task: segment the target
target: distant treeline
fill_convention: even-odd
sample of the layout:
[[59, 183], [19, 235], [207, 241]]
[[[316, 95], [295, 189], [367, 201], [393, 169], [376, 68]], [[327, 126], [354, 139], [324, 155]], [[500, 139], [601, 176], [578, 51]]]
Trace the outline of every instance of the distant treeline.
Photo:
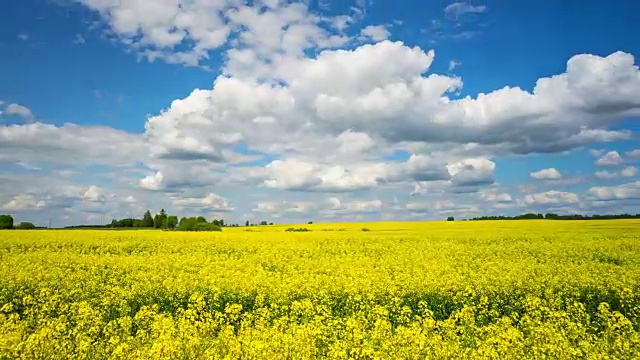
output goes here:
[[64, 228], [66, 229], [84, 229], [103, 228], [111, 228], [111, 225], [109, 224], [105, 225], [80, 225], [68, 226]]
[[542, 214], [538, 213], [529, 213], [511, 217], [509, 216], [485, 216], [469, 219], [470, 221], [493, 220], [528, 220], [539, 219], [562, 220], [602, 220], [625, 219], [633, 219], [640, 218], [640, 214], [632, 214], [590, 215], [573, 214], [567, 215], [561, 215], [553, 213]]
[[[143, 214], [142, 218], [134, 218], [114, 219], [110, 224], [100, 225], [89, 225], [69, 226], [64, 228], [71, 229], [105, 228], [118, 229], [135, 228], [146, 229], [159, 229], [185, 231], [219, 231], [224, 227], [239, 227], [240, 225], [226, 223], [224, 219], [215, 219], [208, 221], [205, 217], [201, 216], [188, 218], [189, 217], [183, 217], [179, 219], [178, 216], [169, 215], [163, 208], [160, 212], [154, 215], [148, 210]], [[274, 225], [263, 220], [260, 224], [251, 224], [248, 220], [244, 226]]]
[[16, 225], [14, 224], [14, 220], [12, 216], [4, 214], [5, 215], [0, 215], [0, 229], [9, 229], [23, 230], [42, 229], [42, 227], [36, 227], [33, 223], [29, 222], [22, 222]]

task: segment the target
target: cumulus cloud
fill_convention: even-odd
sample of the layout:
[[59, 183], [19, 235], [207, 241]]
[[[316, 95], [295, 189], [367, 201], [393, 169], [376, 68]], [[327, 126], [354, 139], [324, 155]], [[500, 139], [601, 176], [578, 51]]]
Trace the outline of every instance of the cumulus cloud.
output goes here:
[[588, 195], [596, 200], [615, 200], [636, 199], [640, 199], [640, 182], [635, 182], [609, 187], [593, 187], [588, 190]]
[[629, 166], [620, 171], [621, 176], [625, 178], [635, 177], [638, 173], [638, 168], [634, 166]]
[[393, 179], [396, 169], [392, 166], [383, 163], [357, 164], [349, 168], [339, 165], [329, 165], [313, 163], [294, 159], [277, 160], [267, 165], [270, 175], [270, 179], [264, 181], [264, 185], [268, 187], [286, 190], [311, 191], [338, 192], [354, 191], [376, 187], [381, 182]]
[[607, 180], [616, 178], [618, 175], [618, 173], [614, 172], [610, 172], [605, 170], [595, 171], [595, 175], [598, 179], [602, 179]]
[[103, 190], [97, 187], [98, 186], [91, 185], [84, 193], [82, 197], [85, 200], [91, 202], [104, 202], [105, 200], [105, 195], [103, 194]]
[[383, 202], [379, 200], [363, 200], [343, 201], [336, 197], [331, 197], [325, 200], [315, 202], [293, 201], [267, 201], [257, 203], [252, 212], [263, 214], [267, 214], [275, 218], [278, 218], [288, 214], [318, 215], [325, 218], [334, 218], [340, 216], [349, 216], [361, 214], [377, 213], [383, 210], [384, 206]]
[[42, 210], [47, 206], [46, 201], [37, 198], [32, 195], [17, 195], [8, 202], [0, 206], [1, 210], [9, 212], [18, 212], [27, 211]]
[[[150, 143], [152, 156], [168, 159], [224, 161], [223, 150], [241, 142], [250, 144], [254, 150], [269, 152], [277, 149], [309, 156], [317, 155], [317, 147], [309, 146], [350, 132], [362, 138], [366, 147], [372, 145], [367, 139], [392, 145], [407, 143], [440, 144], [475, 144], [489, 148], [496, 154], [554, 153], [598, 142], [614, 141], [629, 138], [630, 132], [605, 129], [623, 117], [640, 113], [640, 101], [635, 95], [640, 92], [640, 80], [631, 55], [618, 52], [605, 57], [582, 54], [569, 59], [566, 73], [538, 80], [532, 93], [508, 87], [486, 94], [454, 100], [448, 98], [446, 94], [462, 86], [462, 79], [438, 75], [423, 76], [433, 60], [434, 54], [396, 42], [383, 41], [373, 45], [364, 45], [352, 50], [326, 51], [312, 59], [289, 59], [281, 64], [273, 64], [269, 72], [277, 84], [230, 77], [218, 77], [212, 90], [196, 90], [187, 98], [174, 101], [170, 108], [149, 119], [145, 136]], [[294, 150], [287, 144], [302, 144]]]
[[507, 193], [502, 193], [490, 190], [485, 190], [479, 193], [482, 199], [488, 202], [495, 203], [509, 203], [513, 201], [513, 199], [511, 195]]
[[375, 42], [379, 42], [388, 39], [391, 34], [385, 26], [381, 25], [371, 25], [362, 29], [360, 34], [362, 38], [366, 39], [370, 39]]
[[252, 210], [252, 212], [262, 214], [268, 215], [274, 218], [280, 218], [284, 212], [284, 207], [286, 206], [286, 202], [281, 202], [269, 201], [267, 202], [261, 202], [257, 204]]
[[32, 187], [30, 193], [16, 195], [7, 202], [0, 206], [0, 210], [11, 212], [30, 212], [57, 209], [65, 209], [69, 210], [73, 208], [82, 211], [106, 211], [106, 202], [109, 201], [117, 205], [119, 201], [114, 194], [108, 193], [103, 189], [94, 185], [88, 187], [64, 184], [56, 184], [55, 179], [46, 179], [46, 181], [36, 181], [36, 187]]
[[599, 166], [616, 166], [621, 164], [623, 160], [622, 158], [617, 151], [610, 151], [596, 161], [596, 165]]
[[24, 119], [25, 121], [30, 122], [35, 121], [35, 118], [33, 114], [30, 109], [24, 106], [17, 104], [13, 103], [6, 106], [4, 113], [7, 115], [13, 115], [18, 116]]
[[626, 154], [629, 158], [636, 159], [640, 159], [640, 149], [636, 149], [631, 151], [626, 153]]
[[495, 163], [486, 159], [467, 159], [446, 165], [441, 161], [429, 156], [412, 154], [405, 163], [365, 162], [355, 163], [348, 167], [337, 165], [318, 163], [295, 159], [279, 160], [274, 161], [267, 166], [269, 177], [263, 184], [268, 187], [286, 190], [332, 192], [347, 192], [374, 188], [382, 184], [417, 181], [422, 182], [449, 180], [452, 185], [457, 187], [474, 186], [492, 183]]
[[549, 169], [544, 169], [536, 172], [532, 172], [530, 175], [533, 179], [542, 180], [557, 180], [562, 178], [561, 174], [557, 169], [553, 168], [547, 168]]
[[95, 164], [121, 166], [134, 164], [148, 160], [147, 149], [141, 136], [129, 133], [104, 126], [84, 126], [72, 124], [66, 124], [59, 127], [54, 125], [37, 122], [23, 125], [12, 125], [0, 126], [0, 160], [29, 162], [30, 161], [51, 161], [64, 164]]
[[230, 212], [235, 210], [226, 199], [216, 194], [211, 193], [206, 196], [202, 198], [179, 198], [174, 200], [173, 203], [177, 207], [182, 209], [189, 208], [197, 210], [205, 210], [215, 212]]
[[[112, 34], [141, 56], [151, 61], [161, 59], [167, 62], [195, 66], [208, 57], [211, 50], [217, 49], [234, 40], [235, 47], [248, 47], [266, 55], [281, 53], [300, 55], [303, 50], [311, 48], [324, 48], [343, 44], [347, 40], [336, 33], [329, 32], [322, 25], [323, 21], [334, 21], [310, 13], [307, 6], [301, 3], [281, 1], [256, 2], [251, 6], [242, 0], [220, 1], [200, 1], [178, 2], [172, 0], [152, 1], [126, 0], [122, 1], [80, 0], [86, 7], [97, 12]], [[345, 18], [335, 18], [336, 24]], [[348, 21], [343, 21], [345, 28]]]
[[579, 202], [579, 198], [577, 194], [569, 192], [565, 192], [552, 190], [550, 191], [528, 195], [523, 199], [525, 204], [532, 205], [539, 205], [574, 204]]
[[475, 205], [464, 203], [460, 203], [450, 199], [446, 199], [444, 200], [438, 200], [431, 202], [418, 202], [406, 204], [405, 209], [411, 213], [420, 214], [425, 214], [429, 213], [436, 214], [439, 216], [455, 215], [462, 216], [470, 216], [479, 212], [479, 208]]
[[[284, 1], [264, 1], [249, 5], [243, 1], [124, 1], [80, 0], [86, 6], [96, 11], [114, 36], [142, 58], [198, 66], [215, 50], [223, 48], [223, 64], [211, 88], [197, 89], [147, 118], [143, 134], [133, 134], [111, 128], [68, 124], [57, 126], [34, 122], [20, 125], [0, 126], [0, 161], [12, 163], [45, 163], [101, 165], [136, 170], [126, 175], [129, 186], [145, 189], [134, 196], [125, 191], [119, 201], [132, 204], [145, 198], [164, 199], [181, 208], [233, 211], [227, 200], [210, 192], [213, 185], [244, 186], [261, 193], [293, 195], [278, 190], [308, 192], [298, 197], [325, 196], [313, 193], [349, 193], [323, 201], [296, 201], [272, 202], [268, 195], [252, 211], [282, 214], [319, 213], [346, 215], [385, 211], [386, 198], [367, 200], [362, 196], [367, 189], [404, 191], [427, 196], [435, 194], [462, 195], [494, 205], [507, 206], [517, 202], [506, 192], [480, 190], [495, 183], [496, 158], [512, 154], [556, 153], [598, 143], [630, 139], [631, 131], [612, 129], [623, 119], [640, 115], [640, 73], [632, 55], [618, 51], [607, 56], [579, 54], [567, 59], [565, 70], [527, 85], [529, 92], [515, 85], [460, 98], [463, 78], [429, 73], [436, 52], [388, 40], [391, 27], [372, 25], [361, 30], [345, 31], [357, 21], [356, 16], [324, 17], [311, 13], [306, 5]], [[47, 205], [84, 203], [88, 207], [110, 202], [111, 192], [102, 187], [80, 187], [67, 197], [43, 198]], [[551, 191], [526, 196], [524, 204], [577, 203], [577, 194]], [[468, 201], [440, 202], [430, 207], [431, 211], [473, 213], [479, 207]], [[457, 2], [444, 9], [449, 19], [486, 11], [486, 7]], [[623, 163], [618, 152], [593, 154], [603, 166]], [[552, 168], [530, 174], [533, 178], [560, 179], [560, 171]], [[34, 116], [16, 105], [10, 111], [26, 119]], [[626, 168], [615, 176], [636, 176], [633, 168]], [[239, 149], [258, 156], [238, 154]], [[452, 71], [458, 63], [449, 63]]]
[[485, 185], [494, 183], [494, 176], [493, 172], [495, 168], [495, 163], [487, 159], [483, 159], [469, 159], [449, 165], [447, 167], [452, 177], [451, 182], [457, 186], [472, 186]]

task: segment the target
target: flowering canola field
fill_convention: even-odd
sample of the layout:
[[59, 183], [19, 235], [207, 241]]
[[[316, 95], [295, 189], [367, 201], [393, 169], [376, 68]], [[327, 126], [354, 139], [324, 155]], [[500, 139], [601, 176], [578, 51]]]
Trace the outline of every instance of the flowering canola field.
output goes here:
[[79, 230], [0, 231], [0, 359], [406, 359], [452, 359], [477, 358], [510, 359], [640, 359], [640, 220], [615, 221], [540, 221], [391, 223], [306, 225], [312, 232], [295, 233], [278, 226], [226, 229], [221, 233], [187, 233], [152, 231]]

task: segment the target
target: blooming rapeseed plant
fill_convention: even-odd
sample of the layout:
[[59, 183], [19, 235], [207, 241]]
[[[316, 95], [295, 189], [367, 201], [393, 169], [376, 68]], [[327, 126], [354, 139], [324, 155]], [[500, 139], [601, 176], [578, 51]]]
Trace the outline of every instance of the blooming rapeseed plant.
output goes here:
[[631, 359], [640, 357], [640, 221], [548, 221], [397, 223], [365, 224], [370, 231], [362, 232], [363, 224], [308, 225], [310, 232], [285, 232], [291, 226], [258, 228], [253, 233], [231, 228], [219, 233], [182, 233], [155, 231], [64, 231], [0, 232], [0, 359], [355, 359], [439, 359], [448, 358], [557, 359]]

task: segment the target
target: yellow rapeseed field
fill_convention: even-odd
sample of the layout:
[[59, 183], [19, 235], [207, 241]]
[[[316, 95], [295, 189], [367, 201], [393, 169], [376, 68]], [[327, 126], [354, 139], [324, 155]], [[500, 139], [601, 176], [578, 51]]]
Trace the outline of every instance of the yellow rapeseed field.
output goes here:
[[80, 230], [0, 231], [0, 359], [366, 359], [627, 359], [640, 358], [640, 221], [541, 221], [391, 223], [302, 225], [312, 232], [286, 232], [287, 226], [224, 229], [222, 233], [188, 233], [153, 231]]

